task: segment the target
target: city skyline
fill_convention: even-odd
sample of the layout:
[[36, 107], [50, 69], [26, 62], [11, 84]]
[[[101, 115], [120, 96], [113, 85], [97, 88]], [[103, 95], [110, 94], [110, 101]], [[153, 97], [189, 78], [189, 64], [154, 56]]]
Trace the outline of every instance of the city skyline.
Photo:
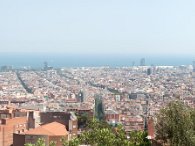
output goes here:
[[73, 146], [135, 146], [159, 146], [178, 145], [195, 146], [195, 26], [195, 1], [191, 0], [119, 0], [60, 0], [56, 1], [50, 0], [36, 0], [30, 1], [24, 0], [10, 1], [0, 1], [0, 122], [0, 146]]

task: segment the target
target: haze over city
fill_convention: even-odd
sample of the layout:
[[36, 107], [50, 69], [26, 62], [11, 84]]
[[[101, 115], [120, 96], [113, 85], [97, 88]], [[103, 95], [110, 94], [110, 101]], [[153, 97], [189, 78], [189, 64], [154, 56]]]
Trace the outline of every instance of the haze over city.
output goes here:
[[44, 0], [40, 1], [36, 0], [32, 1], [21, 0], [17, 1], [0, 1], [0, 16], [1, 20], [0, 27], [0, 53], [35, 53], [50, 54], [54, 53], [59, 54], [70, 54], [85, 55], [98, 54], [99, 56], [104, 55], [128, 55], [131, 57], [136, 55], [140, 58], [144, 56], [182, 56], [191, 57], [191, 61], [195, 52], [195, 27], [194, 29], [195, 23], [195, 8], [194, 10], [195, 1], [191, 0], [165, 0], [161, 1], [151, 0], [146, 1], [144, 0], [135, 1], [131, 0], [106, 0], [108, 1], [100, 0], [96, 1], [86, 0], [81, 1], [75, 0], [70, 1], [58, 0], [60, 1]]
[[195, 0], [189, 0], [11, 0], [0, 0], [0, 146], [195, 146], [195, 17]]

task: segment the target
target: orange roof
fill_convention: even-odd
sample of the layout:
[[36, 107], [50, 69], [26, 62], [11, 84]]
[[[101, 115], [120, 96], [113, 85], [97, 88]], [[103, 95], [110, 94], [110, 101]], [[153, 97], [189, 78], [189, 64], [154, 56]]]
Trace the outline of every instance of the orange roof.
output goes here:
[[48, 135], [63, 136], [68, 135], [68, 131], [67, 131], [65, 126], [64, 125], [57, 122], [54, 122], [47, 124], [36, 128], [28, 131], [24, 134], [31, 135]]

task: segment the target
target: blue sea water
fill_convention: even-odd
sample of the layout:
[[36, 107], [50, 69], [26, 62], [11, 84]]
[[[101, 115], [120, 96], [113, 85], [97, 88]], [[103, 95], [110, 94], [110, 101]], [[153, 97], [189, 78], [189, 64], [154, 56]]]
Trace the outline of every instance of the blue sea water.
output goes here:
[[194, 58], [192, 57], [184, 56], [186, 57], [176, 56], [160, 56], [152, 55], [148, 56], [140, 55], [130, 55], [132, 54], [124, 55], [118, 54], [112, 55], [111, 54], [99, 55], [92, 54], [92, 55], [70, 54], [59, 54], [35, 53], [1, 53], [0, 56], [0, 66], [7, 65], [13, 66], [14, 68], [18, 68], [26, 66], [26, 67], [29, 66], [33, 68], [42, 68], [45, 61], [49, 63], [47, 64], [56, 68], [59, 67], [85, 67], [83, 66], [90, 67], [106, 66], [115, 67], [132, 66], [132, 62], [135, 62], [135, 66], [140, 64], [140, 60], [141, 58], [145, 58], [146, 65], [166, 65], [164, 66], [171, 65], [175, 66], [184, 65], [191, 65]]

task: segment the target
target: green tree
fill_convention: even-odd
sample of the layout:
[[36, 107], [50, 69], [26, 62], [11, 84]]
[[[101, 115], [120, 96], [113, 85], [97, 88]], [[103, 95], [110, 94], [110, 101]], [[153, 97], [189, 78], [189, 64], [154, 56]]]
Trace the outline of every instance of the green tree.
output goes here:
[[87, 113], [84, 113], [80, 114], [76, 114], [78, 121], [78, 127], [81, 128], [79, 127], [84, 128], [86, 127], [90, 117], [89, 117]]
[[[79, 146], [80, 144], [84, 144], [94, 146], [149, 146], [150, 143], [148, 142], [146, 138], [147, 134], [146, 132], [131, 132], [130, 135], [130, 139], [127, 139], [127, 135], [122, 126], [123, 125], [119, 125], [116, 127], [112, 127], [108, 124], [106, 122], [100, 121], [94, 119], [89, 122], [85, 132], [84, 132], [76, 138], [73, 139], [68, 141], [66, 139], [62, 139], [62, 146]], [[45, 143], [43, 139], [39, 139], [36, 143], [37, 144], [27, 144], [24, 146], [45, 146]], [[50, 146], [54, 146], [57, 144], [54, 142], [52, 142], [51, 141]]]
[[82, 133], [79, 138], [81, 143], [84, 144], [88, 144], [94, 146], [94, 145], [97, 146], [150, 146], [150, 142], [147, 138], [146, 140], [147, 134], [146, 132], [132, 132], [132, 134], [130, 134], [130, 139], [127, 139], [127, 135], [122, 126], [123, 125], [119, 125], [116, 127], [112, 127], [110, 126], [106, 123], [95, 120], [94, 120], [90, 122], [88, 126], [89, 128], [86, 132]]
[[34, 144], [28, 143], [23, 146], [34, 146]]
[[112, 131], [110, 124], [109, 126], [106, 122], [95, 120], [97, 119], [94, 119], [90, 121], [89, 120], [88, 125], [86, 131], [82, 133], [79, 137], [81, 143], [84, 144], [88, 144], [94, 146], [92, 145], [100, 146], [104, 143], [105, 146], [110, 145], [114, 145], [115, 136], [113, 132]]
[[162, 109], [157, 116], [156, 133], [156, 138], [163, 141], [163, 143], [166, 143], [172, 146], [194, 146], [195, 144], [195, 132], [194, 109], [192, 109], [185, 105], [179, 101], [176, 101], [169, 103], [166, 108]]
[[78, 138], [74, 138], [74, 139], [68, 141], [64, 139], [62, 139], [62, 146], [79, 146], [80, 144], [80, 142]]
[[122, 126], [123, 125], [118, 125], [118, 126], [114, 128], [114, 132], [116, 137], [115, 141], [115, 145], [120, 146], [130, 146], [131, 143], [130, 142], [127, 138], [126, 132], [124, 130]]
[[24, 145], [26, 146], [46, 146], [45, 141], [44, 139], [40, 138], [39, 138], [35, 144], [28, 143]]
[[96, 131], [97, 142], [96, 140], [98, 146], [111, 146], [115, 145], [115, 137], [114, 133], [112, 133], [109, 129], [105, 128], [101, 129]]
[[87, 130], [91, 130], [90, 129], [92, 130], [105, 128], [112, 129], [112, 126], [108, 124], [108, 123], [104, 121], [100, 121], [96, 119], [91, 119], [93, 120], [89, 120], [87, 124]]
[[130, 132], [130, 143], [134, 145], [135, 146], [150, 146], [151, 145], [150, 141], [146, 138], [148, 136], [147, 132], [143, 131], [134, 131]]
[[104, 115], [105, 117], [104, 113], [102, 101], [101, 96], [97, 95], [96, 94], [95, 103], [95, 108], [94, 106], [95, 110], [95, 117], [99, 120], [103, 121], [104, 119]]
[[56, 142], [52, 141], [51, 141], [49, 145], [50, 146], [56, 146]]

